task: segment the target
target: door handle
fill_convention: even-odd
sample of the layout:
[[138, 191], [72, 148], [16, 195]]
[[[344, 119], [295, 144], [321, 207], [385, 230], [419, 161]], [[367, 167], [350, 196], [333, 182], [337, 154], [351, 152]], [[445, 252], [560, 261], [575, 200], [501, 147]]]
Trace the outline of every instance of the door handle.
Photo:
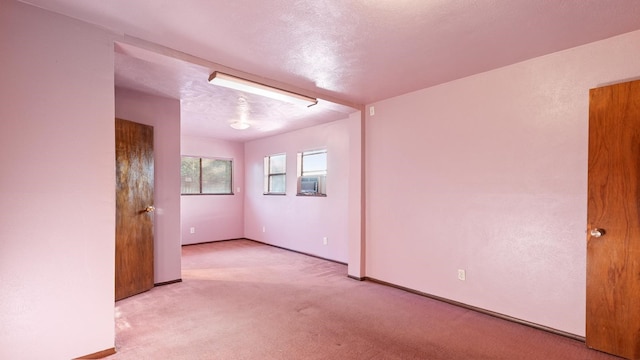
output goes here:
[[604, 229], [595, 228], [590, 231], [590, 235], [596, 238], [598, 238], [604, 235], [605, 233]]
[[146, 207], [145, 210], [148, 213], [154, 212], [155, 211], [155, 207], [151, 205], [150, 205]]

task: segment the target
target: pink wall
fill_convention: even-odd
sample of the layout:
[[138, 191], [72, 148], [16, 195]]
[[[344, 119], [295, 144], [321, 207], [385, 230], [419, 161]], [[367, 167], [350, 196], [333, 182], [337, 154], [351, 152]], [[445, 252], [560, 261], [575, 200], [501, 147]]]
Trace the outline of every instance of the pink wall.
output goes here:
[[[243, 201], [244, 193], [244, 148], [242, 143], [192, 136], [182, 136], [181, 154], [186, 156], [213, 157], [233, 159], [233, 195], [189, 195], [181, 197], [182, 244], [190, 244], [240, 238], [244, 237], [243, 231], [244, 221], [243, 215], [244, 207]], [[195, 228], [195, 234], [190, 232], [191, 227]]]
[[3, 0], [0, 5], [0, 67], [3, 75], [0, 84], [3, 101], [0, 107], [0, 196], [2, 207], [0, 224], [0, 359], [68, 359], [114, 347], [114, 242], [115, 206], [113, 36], [104, 31], [77, 21], [13, 1]]
[[[342, 262], [348, 262], [349, 238], [349, 185], [352, 168], [350, 162], [350, 138], [358, 126], [350, 126], [354, 122], [358, 122], [360, 118], [351, 118], [334, 122], [263, 139], [252, 141], [245, 143], [246, 178], [245, 207], [245, 236], [248, 238]], [[296, 154], [300, 151], [317, 149], [326, 147], [328, 154], [327, 197], [296, 197]], [[265, 156], [280, 153], [287, 153], [287, 196], [263, 195], [263, 160]], [[328, 237], [328, 244], [323, 246], [323, 237]]]
[[[585, 335], [585, 253], [587, 146], [589, 88], [640, 76], [640, 42], [640, 31], [625, 35], [568, 50], [375, 103], [375, 116], [367, 118], [366, 143], [367, 228], [366, 271], [368, 276], [578, 335]], [[457, 279], [457, 269], [466, 269], [468, 278], [464, 282]]]
[[154, 127], [154, 205], [157, 209], [154, 213], [154, 282], [159, 283], [181, 279], [180, 204], [180, 104], [179, 100], [158, 97], [124, 89], [116, 89], [115, 98], [116, 117], [152, 126]]
[[348, 275], [357, 278], [361, 278], [365, 276], [365, 244], [365, 230], [364, 215], [365, 205], [364, 201], [365, 195], [363, 183], [364, 179], [364, 143], [362, 140], [364, 132], [365, 118], [362, 111], [357, 111], [350, 115], [348, 120], [349, 134], [349, 149], [348, 153], [349, 159], [348, 202]]

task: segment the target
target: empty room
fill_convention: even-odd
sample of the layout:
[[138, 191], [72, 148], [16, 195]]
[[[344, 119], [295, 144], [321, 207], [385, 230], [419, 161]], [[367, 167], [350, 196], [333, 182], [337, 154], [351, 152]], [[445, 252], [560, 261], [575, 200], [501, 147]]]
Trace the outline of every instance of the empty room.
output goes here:
[[500, 1], [407, 0], [166, 1], [0, 0], [0, 52], [2, 103], [0, 107], [0, 197], [0, 359], [640, 359], [640, 210], [637, 204], [640, 188], [640, 2], [634, 0]]

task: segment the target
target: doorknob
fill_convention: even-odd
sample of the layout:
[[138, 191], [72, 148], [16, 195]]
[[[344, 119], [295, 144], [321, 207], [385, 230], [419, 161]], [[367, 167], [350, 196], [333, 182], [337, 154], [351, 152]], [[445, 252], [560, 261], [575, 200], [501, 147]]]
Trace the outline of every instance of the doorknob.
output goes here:
[[146, 212], [151, 213], [149, 212], [153, 212], [155, 211], [155, 207], [151, 205], [150, 205], [146, 207], [145, 210]]
[[605, 231], [603, 229], [595, 228], [590, 231], [590, 235], [594, 237], [598, 238], [604, 235], [605, 233]]

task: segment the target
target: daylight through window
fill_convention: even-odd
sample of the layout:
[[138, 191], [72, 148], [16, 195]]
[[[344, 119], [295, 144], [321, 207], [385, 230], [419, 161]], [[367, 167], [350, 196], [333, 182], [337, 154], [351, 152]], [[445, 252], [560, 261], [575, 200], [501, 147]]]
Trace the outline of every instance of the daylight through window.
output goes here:
[[232, 160], [183, 156], [181, 164], [181, 193], [186, 195], [193, 194], [233, 194], [232, 189]]
[[326, 196], [327, 155], [326, 149], [317, 150], [298, 153], [298, 157], [297, 161], [298, 165], [298, 175], [297, 194], [307, 196]]
[[286, 193], [286, 154], [279, 154], [275, 155], [267, 156], [264, 159], [264, 194], [277, 194], [281, 195]]

